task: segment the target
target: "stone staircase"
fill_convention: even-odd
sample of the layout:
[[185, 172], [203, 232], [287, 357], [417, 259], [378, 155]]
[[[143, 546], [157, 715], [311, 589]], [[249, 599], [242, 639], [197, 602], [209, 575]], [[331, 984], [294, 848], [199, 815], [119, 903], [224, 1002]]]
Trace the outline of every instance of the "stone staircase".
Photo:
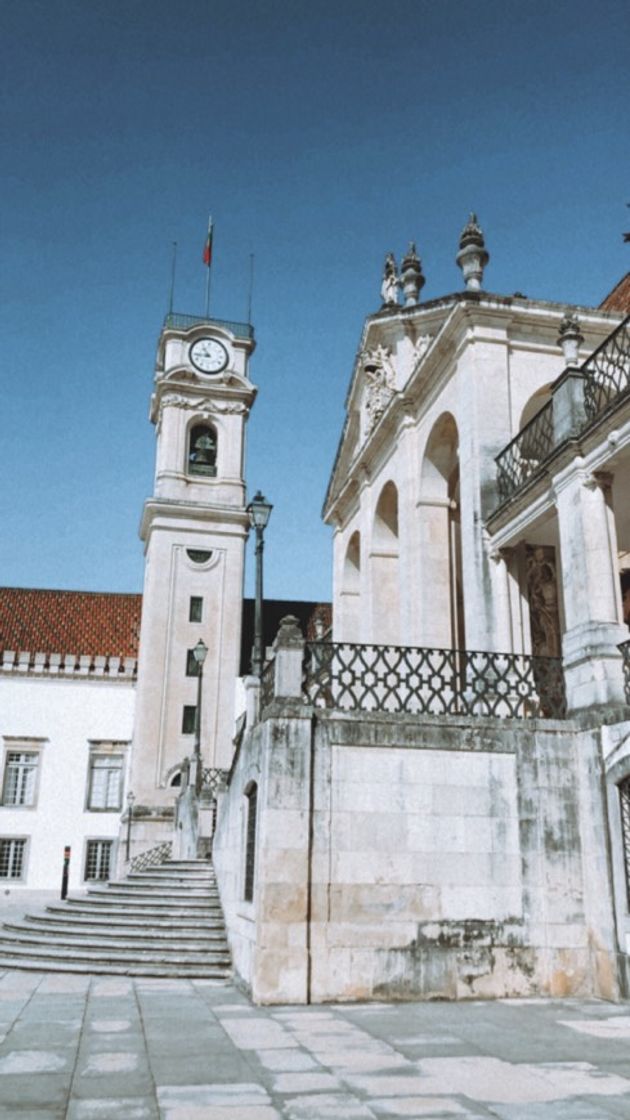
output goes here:
[[186, 977], [225, 979], [231, 975], [231, 964], [222, 911], [213, 867], [207, 860], [170, 861], [130, 874], [125, 880], [89, 887], [87, 894], [49, 905], [44, 912], [26, 916], [19, 922], [5, 922], [0, 930], [0, 968], [137, 976]]

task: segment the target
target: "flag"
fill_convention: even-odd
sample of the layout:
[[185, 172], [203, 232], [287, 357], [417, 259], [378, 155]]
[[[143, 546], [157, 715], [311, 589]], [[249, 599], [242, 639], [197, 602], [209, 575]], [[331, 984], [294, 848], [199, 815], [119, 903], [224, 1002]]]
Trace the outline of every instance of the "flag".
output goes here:
[[203, 263], [208, 267], [210, 267], [212, 260], [213, 225], [211, 220], [209, 224], [207, 236], [203, 252]]

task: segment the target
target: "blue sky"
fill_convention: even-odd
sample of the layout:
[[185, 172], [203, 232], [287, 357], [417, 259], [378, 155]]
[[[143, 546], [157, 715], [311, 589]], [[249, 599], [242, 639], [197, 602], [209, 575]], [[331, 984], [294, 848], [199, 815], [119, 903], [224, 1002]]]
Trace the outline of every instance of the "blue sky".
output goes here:
[[167, 305], [172, 241], [179, 245], [175, 309], [195, 313], [203, 309], [205, 275], [201, 255], [209, 210], [216, 222], [211, 312], [220, 318], [245, 318], [249, 254], [255, 253], [253, 316], [258, 343], [251, 374], [261, 390], [249, 423], [247, 474], [251, 493], [260, 487], [274, 504], [266, 547], [266, 593], [273, 597], [326, 598], [330, 595], [331, 540], [319, 514], [343, 419], [343, 402], [363, 319], [378, 307], [383, 256], [416, 240], [427, 280], [422, 297], [429, 299], [462, 287], [454, 261], [458, 236], [471, 208], [478, 212], [491, 255], [485, 283], [489, 290], [596, 305], [630, 265], [621, 234], [629, 227], [628, 92], [629, 10], [626, 3], [414, 2], [398, 7], [368, 0], [254, 3], [192, 0], [3, 0], [0, 64], [5, 175], [2, 194], [3, 405], [0, 412], [3, 482], [0, 501], [0, 584], [124, 591], [141, 590], [143, 563], [137, 529], [143, 500], [152, 490], [154, 439], [147, 413], [157, 338]]

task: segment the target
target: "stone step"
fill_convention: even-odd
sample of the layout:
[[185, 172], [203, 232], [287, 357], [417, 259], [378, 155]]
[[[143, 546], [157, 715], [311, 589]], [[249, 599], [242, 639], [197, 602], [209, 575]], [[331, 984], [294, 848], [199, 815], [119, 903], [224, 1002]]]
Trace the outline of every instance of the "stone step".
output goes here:
[[55, 971], [137, 976], [200, 977], [223, 980], [231, 974], [231, 961], [219, 896], [211, 866], [205, 861], [183, 861], [177, 866], [174, 881], [172, 865], [160, 865], [160, 870], [168, 870], [164, 876], [154, 874], [154, 869], [118, 883], [95, 884], [83, 895], [48, 905], [43, 913], [5, 924], [0, 931], [0, 968], [20, 968], [35, 971]]
[[[201, 952], [170, 953], [165, 949], [118, 949], [108, 946], [99, 952], [98, 958], [106, 963], [120, 963], [132, 965], [136, 962], [143, 964], [162, 963], [166, 961], [170, 964], [204, 966], [211, 964], [226, 968], [230, 967], [229, 954], [219, 952], [208, 954]], [[95, 959], [94, 949], [87, 947], [83, 948], [73, 947], [69, 951], [64, 945], [39, 943], [32, 945], [9, 941], [0, 936], [0, 952], [8, 952], [17, 958], [22, 956], [55, 962], [59, 960], [88, 963], [93, 963]]]
[[44, 939], [51, 942], [59, 943], [74, 939], [82, 943], [89, 942], [97, 946], [113, 944], [117, 942], [138, 945], [142, 942], [147, 942], [147, 947], [184, 943], [187, 949], [203, 951], [213, 951], [227, 946], [226, 936], [221, 930], [184, 932], [178, 927], [165, 928], [158, 930], [139, 924], [134, 927], [115, 928], [93, 927], [82, 928], [75, 922], [52, 926], [44, 922], [26, 919], [22, 922], [6, 922], [0, 930], [0, 940], [6, 937], [10, 939]]
[[219, 899], [218, 891], [216, 887], [201, 888], [196, 886], [192, 887], [151, 884], [140, 884], [124, 882], [118, 882], [101, 886], [92, 886], [88, 888], [87, 894], [105, 894], [109, 896], [128, 895], [132, 894], [141, 898], [151, 898], [158, 897], [168, 899], [190, 898], [195, 899], [206, 899], [210, 898]]
[[146, 977], [208, 979], [227, 984], [231, 978], [231, 970], [214, 965], [203, 967], [195, 965], [190, 966], [165, 964], [137, 964], [132, 967], [115, 963], [108, 963], [94, 959], [89, 963], [78, 961], [58, 961], [53, 964], [36, 958], [15, 957], [8, 954], [0, 953], [0, 969], [20, 970], [25, 971], [74, 973], [96, 975], [117, 975], [139, 977]]
[[142, 936], [138, 930], [138, 937], [108, 935], [105, 944], [101, 935], [75, 933], [73, 928], [62, 932], [30, 931], [28, 928], [5, 924], [0, 932], [0, 946], [15, 945], [32, 945], [53, 949], [65, 947], [72, 949], [83, 950], [109, 956], [114, 951], [117, 955], [119, 950], [133, 955], [146, 952], [173, 955], [186, 954], [195, 960], [204, 959], [211, 961], [218, 959], [225, 960], [228, 950], [226, 940], [207, 943], [164, 935], [160, 937]]
[[[147, 932], [147, 921], [141, 922], [128, 917], [122, 918], [105, 913], [93, 915], [89, 912], [83, 917], [72, 912], [72, 921], [68, 921], [67, 910], [57, 913], [47, 912], [37, 915], [28, 915], [23, 919], [31, 927], [45, 929], [70, 928], [87, 932], [93, 931], [102, 937], [108, 936], [110, 931], [115, 935], [128, 930], [132, 933], [137, 930]], [[207, 939], [214, 940], [225, 937], [223, 920], [218, 920], [200, 924], [197, 919], [190, 921], [177, 921], [177, 931], [188, 939]], [[173, 929], [173, 921], [167, 918], [161, 917], [152, 920], [149, 927], [152, 935], [167, 934]]]
[[99, 914], [135, 918], [148, 921], [155, 918], [172, 916], [173, 922], [183, 919], [200, 923], [210, 923], [224, 920], [219, 904], [210, 904], [203, 907], [195, 906], [191, 907], [166, 905], [162, 906], [133, 904], [133, 900], [129, 900], [125, 903], [114, 903], [94, 902], [69, 899], [65, 903], [47, 907], [48, 911], [76, 914]]

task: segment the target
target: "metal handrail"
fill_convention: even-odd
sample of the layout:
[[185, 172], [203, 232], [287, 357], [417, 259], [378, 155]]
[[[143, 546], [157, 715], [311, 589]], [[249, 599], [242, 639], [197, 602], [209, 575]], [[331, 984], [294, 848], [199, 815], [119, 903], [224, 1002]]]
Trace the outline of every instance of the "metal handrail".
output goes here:
[[180, 313], [168, 312], [164, 320], [163, 329], [182, 329], [186, 330], [198, 325], [206, 324], [224, 329], [239, 338], [254, 339], [254, 329], [251, 324], [235, 321], [223, 320], [202, 315], [198, 316]]
[[589, 424], [602, 413], [608, 410], [620, 398], [630, 392], [630, 314], [618, 326], [590, 356], [582, 365], [581, 370], [585, 381], [584, 396], [585, 409]]

